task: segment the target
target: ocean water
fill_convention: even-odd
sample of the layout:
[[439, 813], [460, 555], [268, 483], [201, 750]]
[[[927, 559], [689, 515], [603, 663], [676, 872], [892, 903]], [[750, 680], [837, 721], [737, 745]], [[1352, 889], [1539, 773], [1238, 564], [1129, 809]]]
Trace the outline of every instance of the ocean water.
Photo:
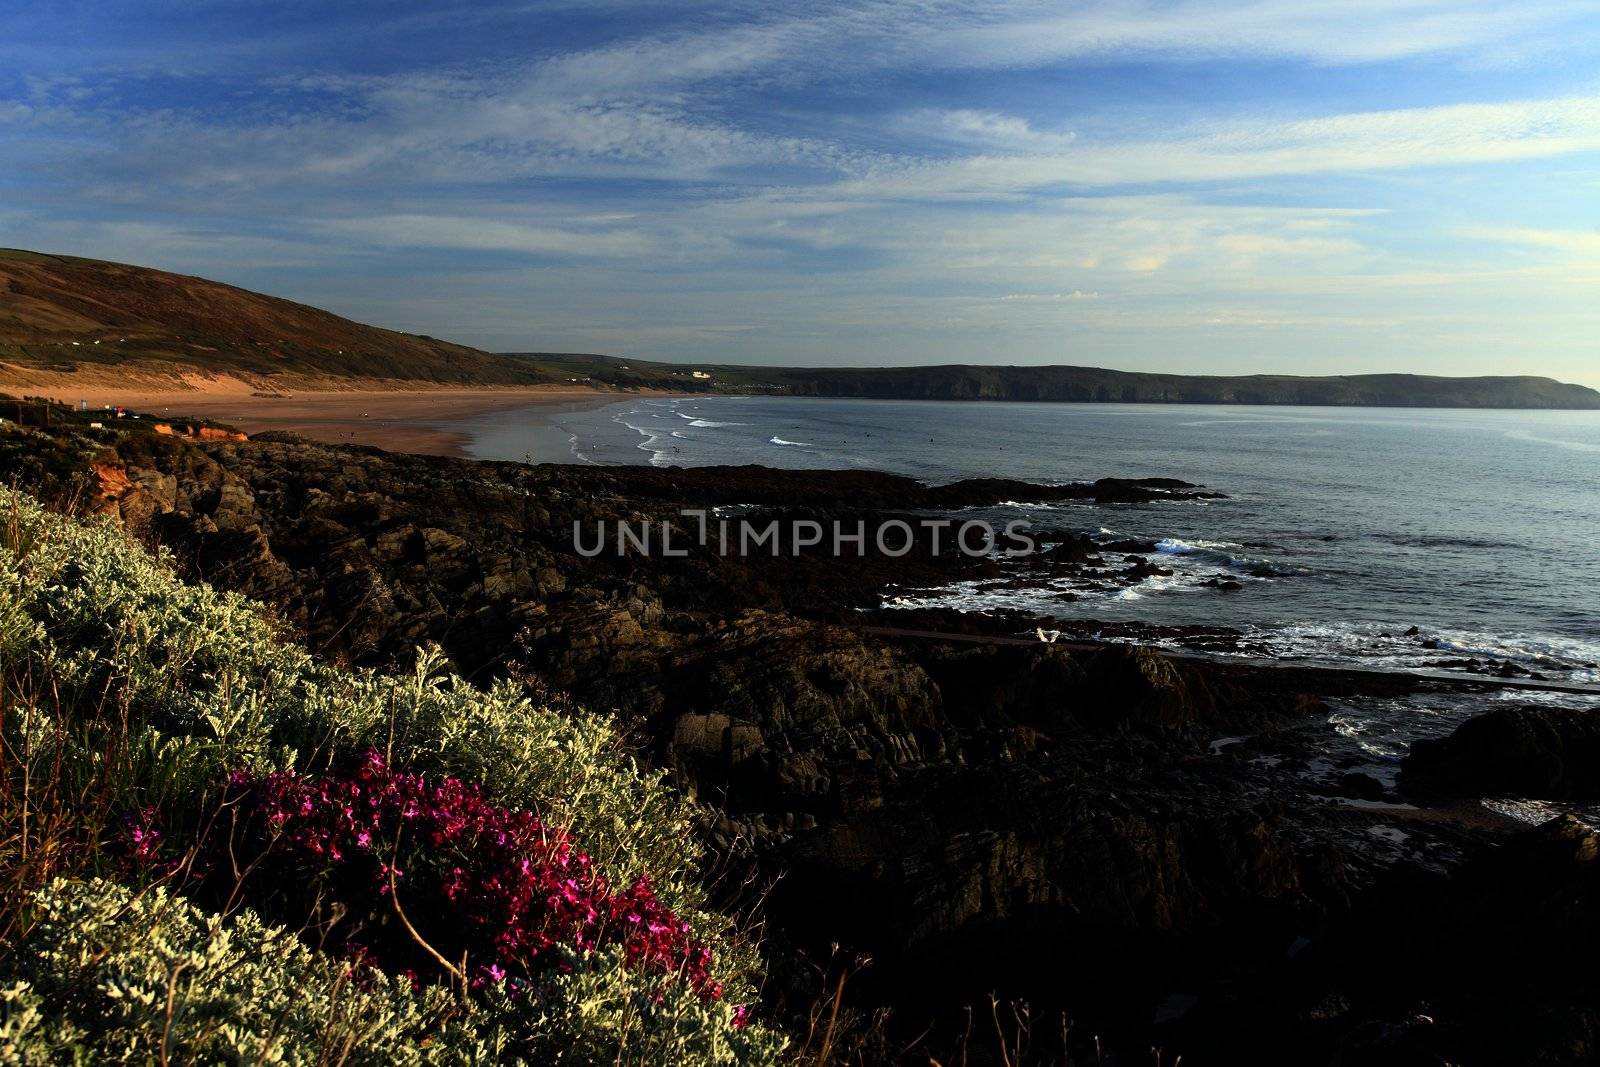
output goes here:
[[[914, 402], [748, 397], [632, 399], [594, 409], [505, 415], [455, 425], [473, 434], [472, 453], [484, 458], [583, 463], [649, 463], [661, 466], [754, 463], [793, 468], [872, 468], [935, 483], [993, 475], [1045, 482], [1165, 475], [1203, 484], [1230, 497], [1213, 502], [987, 508], [973, 517], [1160, 542], [1156, 561], [1175, 572], [1131, 588], [1063, 600], [1060, 588], [885, 590], [887, 604], [938, 604], [972, 610], [1013, 607], [1079, 621], [1217, 626], [1243, 633], [1248, 654], [1370, 666], [1418, 667], [1457, 657], [1517, 663], [1554, 680], [1600, 682], [1600, 413], [1325, 408]], [[1232, 593], [1202, 584], [1215, 577], [1240, 583]]]

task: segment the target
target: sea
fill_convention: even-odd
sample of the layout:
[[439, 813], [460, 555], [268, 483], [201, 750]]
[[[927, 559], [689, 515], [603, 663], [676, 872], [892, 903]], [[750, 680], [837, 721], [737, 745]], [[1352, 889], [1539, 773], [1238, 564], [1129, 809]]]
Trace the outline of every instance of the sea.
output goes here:
[[[1049, 583], [1023, 589], [973, 585], [933, 590], [884, 590], [887, 606], [937, 605], [975, 611], [1015, 608], [1112, 631], [1132, 624], [1215, 628], [1239, 635], [1228, 655], [1385, 669], [1437, 669], [1440, 663], [1519, 668], [1556, 683], [1600, 687], [1600, 412], [899, 401], [719, 396], [635, 398], [584, 410], [532, 411], [451, 425], [471, 435], [470, 453], [485, 459], [671, 466], [750, 464], [807, 469], [863, 468], [894, 472], [933, 484], [985, 476], [1053, 483], [1110, 478], [1174, 477], [1226, 494], [1227, 499], [1100, 506], [1003, 504], [972, 513], [999, 525], [1020, 518], [1041, 529], [1072, 529], [1098, 539], [1135, 538], [1156, 542], [1155, 561], [1172, 575], [1070, 600]], [[1398, 719], [1438, 713], [1450, 721], [1499, 699], [1600, 704], [1600, 698], [1512, 691], [1463, 709], [1458, 698], [1430, 711], [1410, 702]], [[1343, 727], [1385, 761], [1402, 751], [1379, 735], [1396, 731], [1360, 708]], [[1238, 583], [1236, 591], [1219, 589], [1213, 579]]]

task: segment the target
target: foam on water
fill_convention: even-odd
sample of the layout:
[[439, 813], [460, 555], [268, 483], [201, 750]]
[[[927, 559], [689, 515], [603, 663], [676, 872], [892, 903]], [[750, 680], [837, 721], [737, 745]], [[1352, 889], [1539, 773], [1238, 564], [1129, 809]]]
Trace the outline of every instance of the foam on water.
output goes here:
[[568, 437], [569, 445], [569, 450], [572, 456], [582, 463], [594, 465], [597, 462], [591, 458], [582, 451], [579, 446], [579, 435], [575, 433], [571, 433]]
[[1569, 806], [1543, 801], [1508, 798], [1485, 798], [1480, 801], [1483, 808], [1530, 826], [1536, 826], [1546, 822], [1570, 810]]
[[[1067, 575], [1041, 579], [1027, 586], [1016, 587], [1007, 579], [983, 579], [957, 582], [912, 596], [900, 595], [884, 605], [889, 607], [912, 608], [935, 606], [975, 612], [1007, 609], [1066, 618], [1090, 614], [1094, 604], [1127, 603], [1169, 595], [1213, 593], [1217, 590], [1207, 582], [1227, 580], [1243, 584], [1265, 582], [1271, 579], [1219, 570], [1202, 559], [1186, 562], [1144, 554], [1147, 559], [1155, 558], [1173, 572], [1169, 575], [1151, 575], [1131, 586]], [[1007, 561], [1003, 556], [996, 559], [1004, 565]]]
[[1236, 542], [1199, 540], [1185, 541], [1174, 538], [1166, 538], [1156, 543], [1157, 552], [1169, 557], [1190, 557], [1201, 558], [1245, 573], [1251, 577], [1286, 576], [1305, 573], [1305, 569], [1254, 556], [1240, 554], [1245, 546]]
[[1179, 555], [1188, 554], [1207, 549], [1216, 549], [1239, 548], [1244, 546], [1231, 542], [1208, 541], [1200, 540], [1190, 542], [1174, 538], [1164, 538], [1156, 542], [1156, 550], [1161, 553]]
[[1080, 508], [1087, 505], [1084, 501], [1027, 502], [1006, 500], [991, 506], [977, 506], [963, 510], [988, 510], [992, 507], [1045, 512]]
[[[1219, 649], [1213, 640], [1202, 646], [1208, 654], [1403, 671], [1460, 670], [1452, 661], [1476, 661], [1486, 673], [1508, 662], [1552, 682], [1580, 685], [1600, 684], [1600, 641], [1444, 629], [1407, 635], [1391, 624], [1353, 622], [1252, 624], [1239, 628], [1238, 647]], [[1238, 595], [1219, 591], [1218, 581], [1236, 582], [1242, 587], [1268, 585], [1296, 572], [1264, 560], [1238, 557], [1225, 550], [1240, 547], [1237, 542], [1163, 539], [1144, 557], [1173, 572], [1169, 575], [1152, 575], [1132, 585], [1115, 586], [1073, 577], [1044, 578], [1021, 588], [1002, 578], [962, 582], [900, 598], [886, 606], [910, 608], [936, 606], [976, 612], [1009, 609], [1065, 619], [1095, 615], [1095, 605], [1122, 604], [1181, 594]], [[1179, 651], [1184, 647], [1181, 637], [1155, 641]], [[1114, 536], [1102, 526], [1099, 537]]]
[[679, 411], [675, 413], [677, 417], [689, 421], [690, 426], [698, 428], [732, 428], [746, 425], [745, 423], [728, 421], [717, 421], [706, 419], [695, 413], [688, 413]]
[[1445, 659], [1483, 659], [1493, 664], [1512, 663], [1556, 681], [1585, 685], [1600, 683], [1600, 642], [1545, 636], [1442, 630], [1407, 636], [1381, 624], [1349, 622], [1246, 627], [1246, 644], [1261, 646], [1258, 651], [1279, 659], [1355, 664], [1383, 669], [1424, 670]]
[[[1108, 477], [1178, 477], [1228, 494], [1228, 500], [1098, 504], [1089, 501], [1007, 502], [973, 510], [992, 523], [1027, 520], [1041, 535], [1058, 528], [1160, 544], [1150, 561], [1175, 573], [1135, 585], [1064, 583], [1009, 590], [989, 585], [901, 594], [974, 610], [1004, 606], [1079, 622], [1229, 630], [1242, 634], [1241, 655], [1419, 670], [1444, 659], [1473, 659], [1491, 669], [1508, 662], [1555, 680], [1600, 685], [1600, 624], [1600, 554], [1593, 551], [1600, 493], [1600, 416], [1592, 412], [1450, 411], [885, 401], [703, 396], [673, 398], [631, 397], [609, 407], [559, 415], [560, 435], [523, 433], [501, 414], [473, 425], [475, 456], [517, 461], [545, 446], [537, 460], [698, 465], [760, 463], [786, 468], [876, 468], [934, 484], [985, 476], [1059, 485]], [[1434, 648], [1403, 635], [1414, 624]]]
[[642, 408], [633, 408], [616, 413], [612, 421], [633, 431], [644, 438], [634, 446], [649, 455], [648, 462], [654, 466], [665, 466], [671, 463], [672, 446], [661, 443], [678, 436], [665, 415]]

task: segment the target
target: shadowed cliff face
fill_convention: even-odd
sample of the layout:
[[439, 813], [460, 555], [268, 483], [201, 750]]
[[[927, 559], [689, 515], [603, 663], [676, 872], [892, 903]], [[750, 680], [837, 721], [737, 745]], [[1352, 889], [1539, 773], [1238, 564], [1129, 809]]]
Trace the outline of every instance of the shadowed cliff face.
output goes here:
[[[929, 1026], [929, 1037], [903, 1062], [956, 1062], [966, 1007], [997, 993], [1079, 1020], [1069, 1044], [1083, 1056], [1095, 1035], [1128, 1057], [1157, 1043], [1191, 1063], [1374, 1062], [1394, 1049], [1437, 1057], [1380, 1062], [1475, 1062], [1438, 1058], [1510, 1027], [1530, 1034], [1520, 1052], [1579, 1047], [1596, 1033], [1593, 1014], [1545, 1006], [1581, 1004], [1581, 989], [1549, 1002], [1532, 985], [1491, 1012], [1461, 978], [1476, 941], [1453, 942], [1450, 931], [1543, 893], [1593, 893], [1583, 847], [1533, 842], [1532, 882], [1450, 874], [1461, 860], [1491, 871], [1500, 832], [1438, 819], [1409, 821], [1403, 847], [1373, 835], [1374, 814], [1307, 794], [1298, 774], [1328, 730], [1319, 693], [1407, 683], [1175, 661], [1145, 649], [974, 643], [879, 636], [856, 625], [887, 580], [933, 584], [981, 570], [986, 562], [959, 556], [733, 558], [698, 550], [683, 558], [582, 556], [572, 549], [572, 523], [674, 515], [682, 507], [781, 507], [785, 514], [876, 523], [906, 511], [1072, 491], [1087, 500], [1196, 491], [1182, 483], [1104, 483], [1069, 489], [975, 482], [934, 490], [892, 476], [734, 469], [689, 471], [484, 464], [288, 442], [210, 443], [143, 436], [91, 455], [100, 505], [170, 548], [188, 573], [266, 600], [319, 653], [377, 665], [406, 660], [417, 641], [437, 641], [465, 671], [504, 673], [623, 716], [645, 755], [706, 806], [703, 833], [720, 857], [715, 879], [730, 904], [762, 899], [772, 973], [768, 1010], [796, 1021], [834, 980], [832, 947], [874, 959], [848, 981], [849, 1010], [893, 1009], [868, 1061], [883, 1062]], [[1551, 972], [1557, 929], [1527, 917], [1524, 943], [1496, 939], [1493, 959], [1509, 973]], [[1411, 963], [1405, 982], [1373, 977], [1389, 960], [1396, 913], [1439, 961]], [[1093, 546], [1072, 544], [1039, 566], [1084, 567]], [[954, 618], [926, 611], [918, 625], [956, 629]]]

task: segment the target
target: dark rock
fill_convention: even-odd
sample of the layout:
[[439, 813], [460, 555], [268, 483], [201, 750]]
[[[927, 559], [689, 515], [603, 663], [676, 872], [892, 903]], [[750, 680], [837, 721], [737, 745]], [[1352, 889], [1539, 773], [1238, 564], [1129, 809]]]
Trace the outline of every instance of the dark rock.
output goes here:
[[1143, 646], [1116, 645], [1091, 653], [1083, 663], [1087, 680], [1082, 708], [1076, 717], [1095, 728], [1156, 727], [1195, 730], [1203, 728], [1215, 710], [1213, 698], [1198, 674], [1181, 669], [1173, 660]]
[[1129, 539], [1118, 539], [1101, 543], [1099, 547], [1105, 552], [1114, 553], [1127, 553], [1148, 555], [1157, 551], [1157, 547], [1154, 542]]
[[1386, 795], [1382, 782], [1370, 775], [1358, 772], [1350, 772], [1340, 776], [1337, 785], [1340, 795], [1368, 801], [1382, 801]]
[[1340, 1043], [1331, 1062], [1333, 1067], [1455, 1067], [1454, 1063], [1430, 1047], [1434, 1020], [1425, 1015], [1413, 1014], [1399, 1021], [1370, 1020], [1354, 1027]]
[[1103, 547], [1086, 536], [1073, 536], [1069, 535], [1042, 553], [1045, 558], [1060, 563], [1081, 563], [1093, 560], [1098, 562]]
[[1445, 738], [1418, 741], [1403, 762], [1399, 785], [1404, 793], [1421, 798], [1507, 795], [1530, 798], [1577, 800], [1600, 799], [1600, 709], [1574, 709], [1528, 706], [1499, 709], [1469, 720]]
[[1133, 556], [1127, 558], [1132, 564], [1120, 571], [1120, 576], [1129, 581], [1137, 581], [1156, 576], [1171, 576], [1173, 572], [1169, 569], [1161, 567], [1141, 557]]
[[1600, 839], [1593, 828], [1566, 816], [1517, 834], [1472, 858], [1448, 876], [1432, 875], [1397, 882], [1367, 901], [1320, 941], [1311, 966], [1316, 979], [1359, 991], [1339, 1043], [1340, 1063], [1569, 1064], [1593, 1062], [1600, 1051], [1600, 985], [1588, 968], [1574, 964], [1600, 953]]

